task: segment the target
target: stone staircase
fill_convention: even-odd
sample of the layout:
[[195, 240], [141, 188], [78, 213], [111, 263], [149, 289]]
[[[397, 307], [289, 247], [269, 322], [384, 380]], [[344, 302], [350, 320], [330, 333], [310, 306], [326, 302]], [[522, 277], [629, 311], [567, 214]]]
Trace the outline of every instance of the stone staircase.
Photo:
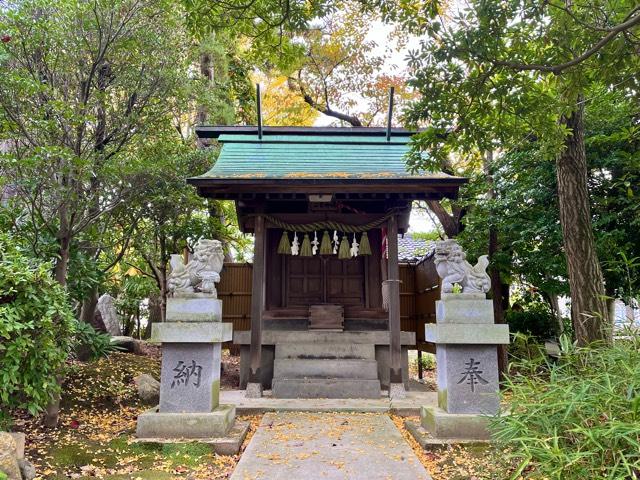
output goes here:
[[272, 387], [273, 398], [380, 398], [380, 384], [375, 356], [375, 345], [366, 343], [345, 343], [336, 340], [340, 337], [325, 334], [317, 336], [319, 341], [299, 343], [277, 343], [275, 347], [274, 372]]

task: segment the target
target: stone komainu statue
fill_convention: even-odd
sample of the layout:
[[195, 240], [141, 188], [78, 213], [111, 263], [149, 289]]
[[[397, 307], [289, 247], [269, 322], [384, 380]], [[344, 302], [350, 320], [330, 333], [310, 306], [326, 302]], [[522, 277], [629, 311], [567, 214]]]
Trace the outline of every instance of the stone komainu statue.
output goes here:
[[485, 293], [489, 291], [490, 287], [490, 276], [485, 272], [489, 262], [487, 255], [480, 256], [476, 265], [472, 266], [466, 259], [466, 255], [455, 239], [447, 239], [447, 240], [436, 242], [434, 262], [439, 276], [442, 278], [442, 293], [453, 293], [453, 284], [459, 284], [462, 288], [462, 293]]
[[220, 282], [220, 273], [223, 267], [224, 258], [224, 254], [221, 242], [217, 240], [202, 239], [198, 241], [195, 247], [193, 256], [185, 266], [182, 260], [182, 256], [178, 254], [173, 254], [170, 261], [171, 271], [167, 281], [168, 291], [173, 294], [200, 292], [207, 293], [216, 296], [215, 283]]

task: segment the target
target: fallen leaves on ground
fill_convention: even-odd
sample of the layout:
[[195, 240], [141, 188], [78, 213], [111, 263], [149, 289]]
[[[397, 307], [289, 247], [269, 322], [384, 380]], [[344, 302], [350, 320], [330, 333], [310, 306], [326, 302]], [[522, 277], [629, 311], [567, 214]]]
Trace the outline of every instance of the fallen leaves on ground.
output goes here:
[[510, 477], [511, 466], [503, 460], [502, 453], [490, 444], [478, 444], [435, 447], [431, 450], [424, 450], [406, 428], [405, 423], [406, 419], [420, 424], [420, 417], [399, 417], [392, 414], [391, 418], [404, 437], [434, 480], [503, 480]]
[[[114, 353], [95, 362], [70, 362], [65, 377], [59, 427], [55, 429], [44, 429], [37, 420], [21, 412], [16, 415], [15, 429], [27, 433], [26, 455], [36, 468], [40, 480], [105, 478], [159, 480], [178, 478], [193, 479], [227, 479], [239, 460], [239, 456], [221, 456], [214, 454], [208, 446], [195, 443], [162, 445], [134, 443], [137, 415], [150, 407], [141, 404], [132, 378], [144, 372], [159, 379], [160, 359], [155, 351], [147, 355], [136, 355], [125, 353]], [[256, 429], [261, 417], [237, 417], [251, 424], [249, 439]], [[243, 448], [249, 443], [246, 439]]]

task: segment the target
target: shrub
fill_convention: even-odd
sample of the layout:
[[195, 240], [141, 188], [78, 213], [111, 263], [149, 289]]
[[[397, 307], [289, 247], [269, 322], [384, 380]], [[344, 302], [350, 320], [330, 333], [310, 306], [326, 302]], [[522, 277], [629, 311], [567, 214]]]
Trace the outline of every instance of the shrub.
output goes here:
[[111, 343], [111, 335], [97, 331], [89, 324], [78, 320], [76, 327], [76, 334], [74, 340], [74, 351], [78, 359], [83, 360], [94, 360], [106, 356], [110, 353], [120, 349]]
[[435, 355], [425, 352], [423, 352], [420, 358], [415, 360], [416, 364], [416, 369], [418, 365], [418, 362], [422, 364], [422, 370], [435, 370], [436, 364]]
[[9, 416], [5, 409], [25, 408], [33, 415], [43, 409], [59, 388], [56, 378], [69, 353], [75, 323], [65, 290], [51, 277], [51, 264], [40, 262], [26, 255], [8, 235], [0, 233], [0, 403], [3, 409], [0, 413], [0, 423], [8, 422]]
[[545, 355], [531, 354], [506, 380], [506, 395], [509, 399], [510, 415], [499, 417], [492, 422], [494, 437], [500, 446], [506, 449], [511, 457], [520, 463], [520, 469], [513, 478], [529, 467], [534, 467], [536, 477], [567, 480], [590, 478], [623, 479], [640, 479], [640, 336], [631, 336], [611, 347], [591, 348], [574, 348], [563, 335], [561, 358], [555, 363], [548, 362]]
[[549, 308], [541, 302], [526, 303], [522, 310], [507, 310], [505, 314], [505, 320], [509, 325], [511, 333], [522, 333], [543, 339], [547, 338], [554, 337], [557, 329], [555, 317]]

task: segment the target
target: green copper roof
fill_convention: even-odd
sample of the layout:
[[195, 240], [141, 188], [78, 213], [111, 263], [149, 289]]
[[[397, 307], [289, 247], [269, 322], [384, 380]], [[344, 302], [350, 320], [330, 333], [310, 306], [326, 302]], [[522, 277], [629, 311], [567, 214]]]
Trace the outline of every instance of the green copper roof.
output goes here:
[[256, 135], [246, 134], [237, 135], [221, 134], [218, 139], [223, 145], [216, 163], [210, 171], [194, 179], [239, 179], [315, 179], [320, 180], [343, 179], [421, 179], [432, 178], [436, 179], [455, 178], [441, 173], [428, 173], [410, 174], [406, 168], [406, 155], [410, 149], [408, 144], [410, 136], [392, 136], [388, 143], [384, 135], [365, 137], [350, 136], [343, 133], [332, 135], [310, 135], [265, 135], [261, 141]]

